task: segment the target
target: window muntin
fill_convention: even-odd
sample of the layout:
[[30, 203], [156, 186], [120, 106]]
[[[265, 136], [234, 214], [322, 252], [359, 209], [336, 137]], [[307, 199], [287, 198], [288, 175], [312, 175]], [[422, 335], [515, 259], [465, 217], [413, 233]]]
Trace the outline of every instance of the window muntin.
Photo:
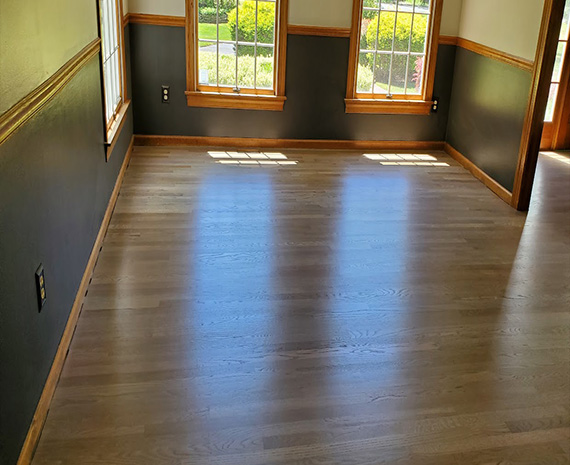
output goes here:
[[250, 94], [271, 95], [275, 93], [276, 70], [277, 28], [279, 7], [278, 0], [199, 0], [196, 14], [197, 34], [196, 91], [214, 92], [234, 94]]
[[120, 20], [120, 8], [117, 0], [99, 0], [102, 47], [103, 75], [104, 87], [105, 118], [108, 131], [116, 120], [123, 101], [122, 76], [123, 71], [122, 68], [120, 34], [121, 21]]
[[429, 32], [434, 0], [364, 0], [361, 18], [361, 29], [357, 71], [357, 97], [385, 99], [398, 98], [421, 99], [425, 89]]

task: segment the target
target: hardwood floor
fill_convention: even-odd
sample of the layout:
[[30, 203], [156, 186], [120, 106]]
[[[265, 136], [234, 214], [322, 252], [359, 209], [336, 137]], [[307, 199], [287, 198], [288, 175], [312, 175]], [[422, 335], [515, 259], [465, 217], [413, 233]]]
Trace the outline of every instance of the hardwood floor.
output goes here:
[[443, 465], [570, 464], [570, 165], [544, 155], [540, 161], [534, 200], [528, 216], [514, 211], [442, 152], [434, 155], [449, 166], [388, 166], [351, 152], [287, 151], [291, 165], [222, 165], [198, 149], [137, 147], [133, 155], [33, 464], [210, 465]]

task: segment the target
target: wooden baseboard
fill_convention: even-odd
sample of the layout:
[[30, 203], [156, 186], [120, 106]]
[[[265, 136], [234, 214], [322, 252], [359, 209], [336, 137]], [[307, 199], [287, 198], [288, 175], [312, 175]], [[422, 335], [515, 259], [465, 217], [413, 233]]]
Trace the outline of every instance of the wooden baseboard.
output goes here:
[[374, 141], [340, 140], [294, 139], [235, 138], [231, 137], [175, 136], [135, 135], [135, 145], [146, 146], [175, 146], [218, 147], [287, 149], [317, 149], [342, 150], [444, 150], [444, 142], [436, 141]]
[[512, 197], [512, 193], [510, 192], [493, 179], [462, 154], [449, 144], [445, 142], [445, 152], [453, 158], [465, 168], [473, 174], [473, 176], [479, 180], [501, 199], [510, 205]]
[[83, 275], [63, 334], [34, 415], [18, 460], [17, 465], [29, 465], [32, 461], [50, 406], [65, 361], [80, 313], [87, 288], [90, 280], [114, 209], [125, 172], [129, 162], [134, 144], [134, 137], [133, 137], [126, 154], [109, 201], [107, 208]]

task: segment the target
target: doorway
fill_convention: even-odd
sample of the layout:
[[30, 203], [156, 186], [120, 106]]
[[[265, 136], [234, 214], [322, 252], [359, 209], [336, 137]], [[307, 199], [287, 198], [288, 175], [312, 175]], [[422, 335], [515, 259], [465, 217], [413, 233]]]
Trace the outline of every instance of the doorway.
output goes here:
[[570, 48], [569, 44], [570, 32], [570, 1], [566, 0], [561, 30], [558, 45], [555, 64], [550, 85], [550, 90], [544, 123], [543, 133], [541, 143], [541, 150], [561, 150], [570, 148]]

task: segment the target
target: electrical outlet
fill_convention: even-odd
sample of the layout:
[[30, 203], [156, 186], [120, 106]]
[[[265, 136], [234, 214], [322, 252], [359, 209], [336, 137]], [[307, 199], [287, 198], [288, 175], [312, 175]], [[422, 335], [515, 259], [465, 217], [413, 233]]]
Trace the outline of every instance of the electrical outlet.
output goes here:
[[431, 109], [432, 113], [436, 113], [438, 110], [439, 102], [438, 98], [434, 98], [433, 101]]
[[162, 103], [167, 103], [167, 105], [170, 101], [170, 86], [162, 86]]
[[46, 289], [45, 276], [44, 269], [42, 263], [38, 268], [35, 273], [37, 294], [39, 310], [41, 311], [45, 304], [47, 299]]

